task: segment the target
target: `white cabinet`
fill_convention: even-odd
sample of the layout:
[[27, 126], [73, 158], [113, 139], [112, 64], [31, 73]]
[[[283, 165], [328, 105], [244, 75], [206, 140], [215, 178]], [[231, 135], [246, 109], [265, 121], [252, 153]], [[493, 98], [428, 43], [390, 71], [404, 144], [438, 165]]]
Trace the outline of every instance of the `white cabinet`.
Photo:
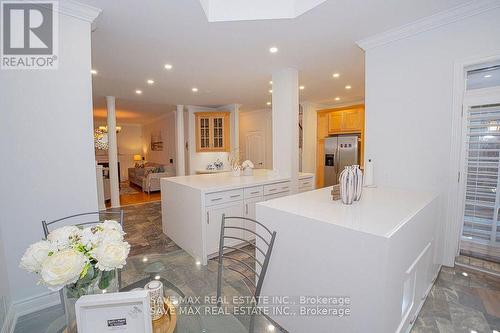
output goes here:
[[314, 189], [314, 177], [310, 176], [311, 177], [299, 178], [299, 193], [300, 193], [312, 190]]
[[283, 197], [290, 195], [289, 191], [285, 192], [273, 194], [268, 195], [264, 196], [264, 201], [270, 200], [278, 198]]
[[[259, 197], [255, 197], [247, 199], [245, 199], [245, 213], [244, 217], [256, 220], [256, 203], [264, 201], [263, 195]], [[256, 224], [250, 221], [245, 221], [244, 225], [246, 229], [249, 229], [255, 231], [256, 229]], [[246, 240], [251, 241], [255, 239], [255, 234], [245, 231], [244, 234]]]
[[[244, 206], [243, 201], [239, 201], [208, 207], [206, 209], [206, 247], [208, 255], [212, 255], [218, 252], [222, 218], [223, 213], [227, 216], [240, 217], [244, 215]], [[244, 238], [243, 230], [235, 229], [226, 229], [226, 235], [240, 238]], [[226, 245], [236, 245], [242, 241], [235, 239], [226, 239]], [[241, 221], [238, 225], [235, 220], [228, 220], [227, 222], [232, 226], [242, 226]]]

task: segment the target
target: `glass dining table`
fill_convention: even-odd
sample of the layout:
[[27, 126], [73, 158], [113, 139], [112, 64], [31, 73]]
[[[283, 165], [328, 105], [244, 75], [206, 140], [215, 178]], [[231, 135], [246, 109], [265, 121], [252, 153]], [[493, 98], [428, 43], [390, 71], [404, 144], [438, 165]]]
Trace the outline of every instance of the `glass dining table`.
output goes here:
[[[215, 298], [217, 279], [217, 263], [211, 260], [207, 266], [202, 265], [181, 249], [167, 254], [153, 254], [133, 256], [127, 259], [127, 265], [121, 270], [120, 287], [120, 292], [130, 291], [139, 288], [143, 288], [150, 281], [157, 280], [163, 282], [164, 295], [175, 308], [176, 321], [174, 330], [168, 330], [174, 333], [209, 333], [288, 332], [263, 314], [250, 309], [251, 293], [242, 277], [229, 270], [224, 270], [224, 277], [222, 287], [223, 304], [219, 308]], [[65, 316], [54, 321], [48, 328], [47, 333], [55, 333], [64, 332]], [[162, 329], [155, 328], [153, 333], [164, 333]], [[236, 300], [238, 311], [235, 311], [235, 303], [231, 300]]]

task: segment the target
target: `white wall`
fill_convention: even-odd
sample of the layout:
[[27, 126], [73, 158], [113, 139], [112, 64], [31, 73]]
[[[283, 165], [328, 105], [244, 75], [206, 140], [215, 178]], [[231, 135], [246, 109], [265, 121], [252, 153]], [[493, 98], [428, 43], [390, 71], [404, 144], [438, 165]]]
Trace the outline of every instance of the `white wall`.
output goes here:
[[[487, 56], [500, 51], [500, 8], [472, 17], [366, 51], [366, 143], [365, 160], [372, 158], [375, 166], [375, 184], [407, 188], [436, 190], [443, 194], [442, 219], [447, 217], [446, 205], [448, 185], [456, 178], [451, 173], [449, 165], [451, 147], [453, 83], [454, 62], [473, 57]], [[446, 263], [450, 265], [453, 261], [453, 253], [447, 252]], [[452, 238], [457, 235], [445, 235]]]
[[1, 112], [0, 131], [0, 150], [8, 159], [1, 166], [2, 181], [0, 217], [10, 290], [13, 302], [47, 292], [47, 288], [36, 284], [38, 277], [18, 268], [21, 256], [30, 243], [40, 240], [43, 236], [41, 221], [45, 219], [49, 220], [81, 212], [98, 211], [93, 139], [91, 69], [91, 56], [90, 23], [68, 16], [60, 15], [59, 38], [59, 68], [55, 70], [4, 70], [0, 75], [0, 108]]
[[9, 282], [7, 270], [5, 254], [3, 236], [2, 231], [2, 227], [0, 224], [0, 331], [3, 326], [7, 313], [10, 306], [11, 300], [9, 288]]
[[272, 147], [272, 113], [271, 109], [264, 109], [260, 110], [240, 112], [239, 133], [240, 151], [242, 160], [247, 160], [246, 151], [246, 136], [249, 132], [262, 131], [265, 136], [265, 164], [262, 168], [272, 169], [273, 162]]
[[[153, 162], [169, 166], [175, 166], [176, 151], [175, 140], [175, 111], [168, 111], [165, 115], [149, 123], [143, 125], [142, 130], [142, 154], [146, 157], [146, 161]], [[151, 151], [151, 134], [156, 135], [160, 130], [163, 141], [163, 151]], [[170, 160], [171, 158], [173, 162], [171, 164]]]

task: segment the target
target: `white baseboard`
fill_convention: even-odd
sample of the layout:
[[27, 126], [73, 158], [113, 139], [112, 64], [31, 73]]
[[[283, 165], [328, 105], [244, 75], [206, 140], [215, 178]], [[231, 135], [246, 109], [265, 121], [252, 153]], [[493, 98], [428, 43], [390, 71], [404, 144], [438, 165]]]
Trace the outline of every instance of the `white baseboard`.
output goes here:
[[5, 321], [0, 333], [13, 333], [18, 319], [19, 318], [24, 315], [32, 313], [60, 304], [59, 292], [49, 292], [18, 301], [10, 305]]

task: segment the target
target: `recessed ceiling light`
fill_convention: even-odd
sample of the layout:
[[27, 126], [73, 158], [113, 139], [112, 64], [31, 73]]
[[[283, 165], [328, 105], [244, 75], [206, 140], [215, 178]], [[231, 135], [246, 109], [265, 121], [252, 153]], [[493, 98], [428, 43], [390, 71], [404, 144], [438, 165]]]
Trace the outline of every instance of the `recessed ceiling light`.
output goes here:
[[201, 262], [200, 261], [196, 261], [195, 265], [196, 263], [196, 266], [200, 266], [201, 264]]
[[335, 97], [335, 101], [339, 101], [340, 99], [340, 97]]
[[271, 106], [271, 102], [270, 102], [265, 103], [269, 106], [270, 104]]
[[142, 94], [142, 90], [136, 90], [135, 93], [139, 95]]
[[352, 88], [350, 85], [346, 85], [345, 88], [346, 89], [348, 90]]
[[299, 86], [300, 91], [301, 90], [304, 90], [305, 88], [305, 86]]
[[468, 273], [464, 272], [462, 272], [462, 275], [465, 277], [469, 276], [468, 275]]
[[336, 78], [340, 77], [340, 74], [339, 73], [335, 73], [334, 72], [333, 77]]
[[147, 84], [152, 85], [154, 84], [154, 80], [150, 79], [148, 79], [147, 82]]
[[269, 51], [271, 53], [277, 53], [278, 52], [278, 48], [274, 46], [270, 48]]
[[488, 74], [483, 77], [485, 78], [489, 78], [493, 76], [490, 74]]
[[271, 332], [273, 332], [275, 329], [274, 325], [270, 324], [267, 326], [267, 330]]
[[274, 91], [271, 89], [270, 88], [269, 93], [272, 93]]
[[157, 275], [153, 278], [155, 278], [155, 280], [160, 280], [161, 276], [159, 275]]
[[147, 257], [143, 257], [142, 261], [145, 262], [149, 261], [148, 260], [148, 258]]
[[475, 330], [470, 330], [470, 333], [477, 333], [477, 331]]
[[273, 82], [274, 81], [269, 81], [269, 85], [270, 83], [272, 86]]
[[164, 67], [165, 69], [170, 70], [174, 67], [170, 64], [165, 64]]
[[192, 92], [198, 92], [198, 88], [194, 87], [192, 88]]
[[92, 70], [90, 71], [92, 75], [97, 75], [98, 73], [98, 71], [94, 69], [90, 69]]

